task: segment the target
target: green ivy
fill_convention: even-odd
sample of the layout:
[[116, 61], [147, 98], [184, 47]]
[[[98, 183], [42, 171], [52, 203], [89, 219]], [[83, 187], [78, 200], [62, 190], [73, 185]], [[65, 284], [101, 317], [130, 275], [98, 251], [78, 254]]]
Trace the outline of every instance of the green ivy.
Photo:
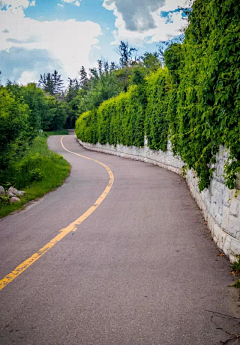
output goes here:
[[141, 81], [138, 85], [131, 86], [128, 91], [103, 103], [98, 109], [81, 115], [77, 122], [77, 135], [81, 140], [93, 143], [99, 142], [103, 144], [107, 143], [115, 145], [120, 144], [140, 147], [144, 145], [144, 134], [148, 139], [148, 144], [151, 149], [166, 151], [168, 139], [171, 140], [173, 152], [181, 157], [187, 167], [195, 170], [199, 179], [199, 187], [200, 191], [209, 186], [213, 171], [213, 166], [219, 147], [223, 145], [230, 150], [230, 156], [225, 168], [225, 177], [226, 185], [230, 188], [234, 188], [237, 174], [240, 170], [240, 21], [240, 0], [195, 0], [189, 19], [189, 25], [186, 30], [183, 44], [173, 44], [165, 52], [165, 67]]
[[157, 73], [153, 74], [148, 80], [147, 87], [148, 103], [146, 109], [145, 125], [148, 142], [148, 146], [152, 149], [157, 150], [161, 149], [163, 151], [167, 151], [168, 133], [168, 115], [169, 91], [170, 87], [168, 73], [167, 69], [159, 69]]
[[144, 103], [145, 98], [143, 94], [143, 88], [140, 86], [130, 86], [128, 93], [122, 93], [116, 97], [103, 102], [97, 110], [95, 109], [89, 112], [83, 113], [76, 122], [76, 135], [82, 140], [90, 143], [94, 143], [98, 142], [102, 144], [108, 143], [112, 145], [121, 144], [129, 146], [136, 146], [140, 147], [144, 145], [144, 122], [145, 118]]

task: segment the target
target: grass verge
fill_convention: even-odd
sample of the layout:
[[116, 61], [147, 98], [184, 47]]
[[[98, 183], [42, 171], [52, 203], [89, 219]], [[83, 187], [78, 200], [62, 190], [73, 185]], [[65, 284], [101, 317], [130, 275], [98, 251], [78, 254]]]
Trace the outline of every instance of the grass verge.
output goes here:
[[53, 135], [67, 135], [69, 134], [67, 130], [60, 130], [58, 131], [54, 131], [44, 132], [45, 136], [46, 134], [48, 138], [50, 136]]
[[[12, 212], [22, 208], [27, 202], [41, 197], [48, 192], [57, 188], [62, 184], [69, 174], [71, 168], [69, 163], [61, 156], [48, 149], [47, 144], [47, 137], [51, 135], [49, 131], [46, 137], [45, 135], [35, 138], [33, 144], [26, 153], [18, 164], [17, 162], [14, 179], [14, 186], [18, 189], [24, 190], [26, 192], [24, 197], [21, 198], [21, 202], [14, 204], [10, 204], [8, 200], [6, 200], [0, 203], [0, 219]], [[65, 134], [67, 133], [51, 132], [55, 134]]]
[[[239, 277], [240, 275], [240, 258], [238, 255], [238, 260], [234, 263], [233, 264], [231, 268], [232, 269], [231, 272], [234, 276]], [[233, 287], [240, 288], [240, 279], [236, 280], [232, 286]]]

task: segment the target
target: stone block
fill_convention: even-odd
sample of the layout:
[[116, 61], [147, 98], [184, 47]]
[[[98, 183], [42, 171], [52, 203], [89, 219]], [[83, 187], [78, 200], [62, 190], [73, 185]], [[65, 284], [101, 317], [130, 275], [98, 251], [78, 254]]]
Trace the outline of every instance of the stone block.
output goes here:
[[227, 207], [230, 207], [230, 195], [229, 190], [226, 186], [223, 191], [223, 205]]
[[[240, 201], [234, 197], [235, 198], [231, 199], [230, 204], [230, 215], [235, 216], [233, 217], [238, 217], [239, 215], [239, 207]], [[240, 220], [239, 221], [240, 223]]]
[[236, 189], [240, 190], [240, 172], [238, 172], [236, 180]]
[[234, 216], [230, 215], [229, 218], [229, 228], [228, 232], [234, 237], [236, 237], [238, 232], [240, 232], [240, 223], [239, 219]]
[[229, 226], [229, 221], [230, 211], [228, 207], [224, 206], [223, 207], [222, 222], [221, 226], [222, 226], [223, 229], [227, 230]]
[[14, 196], [15, 197], [11, 197], [10, 199], [10, 203], [15, 203], [20, 202], [20, 199], [19, 198]]
[[240, 255], [240, 241], [236, 239], [232, 239], [231, 244], [230, 253], [235, 256]]
[[224, 253], [228, 255], [230, 251], [231, 245], [231, 236], [230, 236], [226, 234], [225, 238], [224, 243], [221, 249], [225, 252]]

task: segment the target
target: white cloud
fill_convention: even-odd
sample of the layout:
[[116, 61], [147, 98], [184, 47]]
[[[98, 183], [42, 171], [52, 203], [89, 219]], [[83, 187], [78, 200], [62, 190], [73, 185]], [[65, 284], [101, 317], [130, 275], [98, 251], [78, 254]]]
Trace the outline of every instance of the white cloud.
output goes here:
[[189, 6], [189, 2], [191, 2], [191, 0], [190, 1], [188, 0], [166, 0], [164, 6], [160, 9], [163, 11], [172, 11], [178, 8], [179, 7], [187, 7]]
[[[38, 21], [24, 16], [24, 12], [23, 7], [28, 5], [25, 0], [17, 0], [17, 1], [23, 5], [11, 8], [6, 11], [0, 11], [0, 51], [10, 52], [11, 48], [22, 48], [27, 49], [31, 52], [33, 50], [46, 51], [49, 56], [52, 60], [58, 61], [57, 66], [62, 65], [64, 73], [71, 78], [75, 77], [83, 64], [87, 68], [91, 67], [89, 60], [89, 55], [93, 47], [99, 43], [98, 38], [102, 33], [100, 25], [90, 21], [82, 22], [75, 20], [70, 20], [62, 21], [58, 20], [50, 21]], [[31, 74], [24, 74], [20, 80], [26, 80], [26, 76]], [[6, 2], [14, 1], [16, 4], [16, 0], [4, 0]], [[52, 71], [42, 70], [42, 73]], [[29, 69], [28, 73], [33, 72]]]
[[35, 82], [39, 79], [39, 75], [37, 71], [25, 71], [20, 75], [22, 76], [18, 79], [18, 83], [24, 85], [29, 84], [27, 83]]
[[71, 3], [78, 7], [80, 6], [80, 4], [81, 0], [61, 0], [65, 3]]
[[57, 4], [60, 8], [64, 8], [64, 5], [59, 3]]
[[[52, 71], [56, 68], [63, 77], [67, 77], [64, 73], [63, 67], [61, 62], [57, 60], [52, 58], [49, 54], [47, 50], [33, 49], [28, 49], [20, 47], [12, 47], [8, 51], [4, 50], [0, 50], [1, 71], [3, 72], [2, 77], [2, 82], [6, 83], [7, 79], [14, 81], [21, 81], [21, 83], [27, 83], [33, 81], [38, 81], [40, 74], [45, 73], [42, 71]], [[30, 80], [27, 80], [27, 76], [29, 76]]]
[[30, 3], [30, 1], [28, 0], [1, 0], [0, 3], [0, 7], [7, 6], [7, 7], [16, 8], [21, 7], [25, 8], [29, 7]]
[[116, 18], [115, 25], [116, 29], [112, 32], [116, 40], [112, 44], [118, 44], [120, 40], [127, 41], [138, 46], [142, 45], [144, 43], [150, 43], [162, 41], [165, 41], [181, 34], [180, 29], [187, 23], [182, 17], [182, 12], [180, 11], [170, 13], [168, 19], [161, 16], [162, 11], [166, 12], [175, 10], [186, 5], [186, 0], [140, 0], [132, 2], [128, 0], [104, 0], [103, 5], [106, 9], [111, 10]]
[[155, 28], [156, 26], [154, 22], [152, 17], [152, 13], [158, 10], [162, 6], [164, 5], [165, 1], [163, 0], [140, 0], [131, 2], [128, 0], [104, 0], [103, 5], [106, 9], [114, 11], [114, 15], [118, 18], [121, 13], [122, 20], [125, 22], [126, 30], [133, 31], [139, 31], [139, 32]]

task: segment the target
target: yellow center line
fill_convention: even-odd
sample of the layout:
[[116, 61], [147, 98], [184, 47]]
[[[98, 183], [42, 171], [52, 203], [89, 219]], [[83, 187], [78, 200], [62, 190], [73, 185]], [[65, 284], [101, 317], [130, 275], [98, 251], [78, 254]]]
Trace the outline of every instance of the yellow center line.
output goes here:
[[40, 258], [47, 252], [56, 244], [64, 238], [69, 233], [77, 230], [77, 225], [79, 225], [93, 213], [99, 206], [107, 196], [111, 189], [114, 182], [114, 177], [113, 173], [109, 167], [103, 163], [97, 160], [90, 158], [69, 150], [64, 146], [63, 141], [64, 136], [61, 139], [61, 144], [64, 150], [80, 157], [86, 159], [93, 161], [103, 166], [107, 171], [109, 175], [109, 180], [108, 184], [103, 192], [93, 205], [82, 215], [70, 224], [65, 228], [61, 229], [57, 235], [49, 242], [37, 252], [18, 266], [10, 273], [3, 278], [0, 282], [0, 290], [1, 290], [27, 269], [29, 267]]

